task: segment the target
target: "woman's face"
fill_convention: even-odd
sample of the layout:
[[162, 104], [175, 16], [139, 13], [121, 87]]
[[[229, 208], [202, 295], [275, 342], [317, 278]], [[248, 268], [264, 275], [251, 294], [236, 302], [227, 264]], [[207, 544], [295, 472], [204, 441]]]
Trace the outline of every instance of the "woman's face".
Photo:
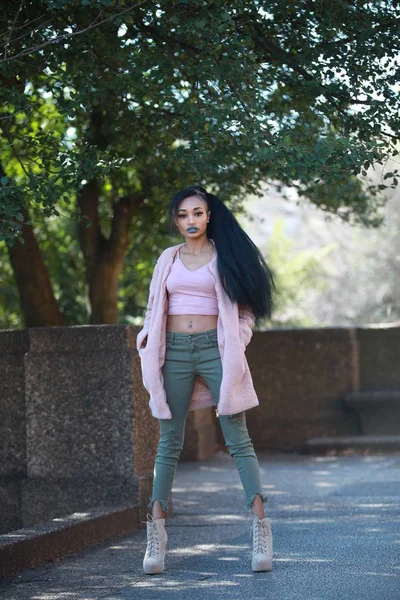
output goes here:
[[198, 238], [205, 234], [207, 227], [207, 223], [210, 213], [207, 209], [206, 203], [197, 196], [192, 195], [182, 200], [178, 207], [177, 216], [175, 220], [180, 233], [186, 238]]

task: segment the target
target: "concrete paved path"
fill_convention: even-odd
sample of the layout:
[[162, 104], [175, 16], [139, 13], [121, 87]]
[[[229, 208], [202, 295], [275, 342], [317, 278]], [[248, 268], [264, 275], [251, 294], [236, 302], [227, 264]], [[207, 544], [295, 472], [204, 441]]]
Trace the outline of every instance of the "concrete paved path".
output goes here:
[[0, 600], [184, 600], [245, 600], [400, 600], [400, 453], [391, 455], [324, 457], [289, 455], [267, 456], [259, 455], [264, 490], [270, 497], [265, 509], [271, 518], [274, 541], [273, 572], [253, 573], [250, 569], [250, 516], [244, 505], [244, 496], [234, 462], [228, 455], [221, 455], [212, 462], [179, 464], [173, 492], [175, 516], [166, 522], [169, 536], [165, 574], [146, 577], [141, 570], [145, 548], [145, 529], [103, 545], [6, 579], [0, 585]]

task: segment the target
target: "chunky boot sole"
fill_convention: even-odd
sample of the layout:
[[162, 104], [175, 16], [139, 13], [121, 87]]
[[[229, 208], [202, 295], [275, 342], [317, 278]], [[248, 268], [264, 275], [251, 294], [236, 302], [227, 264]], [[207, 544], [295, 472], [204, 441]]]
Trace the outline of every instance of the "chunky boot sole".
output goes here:
[[164, 572], [165, 567], [164, 565], [165, 563], [164, 558], [161, 562], [153, 559], [151, 558], [147, 558], [149, 559], [144, 559], [143, 564], [143, 569], [146, 574], [159, 574]]
[[261, 555], [257, 555], [252, 558], [252, 566], [251, 564], [252, 571], [256, 572], [267, 571], [271, 571], [272, 569], [272, 558], [270, 559], [266, 558], [264, 554], [259, 554]]

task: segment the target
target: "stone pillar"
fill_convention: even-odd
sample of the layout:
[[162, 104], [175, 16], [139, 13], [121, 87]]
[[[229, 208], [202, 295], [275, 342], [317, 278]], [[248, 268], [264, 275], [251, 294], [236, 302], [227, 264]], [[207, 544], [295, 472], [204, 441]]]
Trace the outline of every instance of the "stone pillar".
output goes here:
[[396, 391], [400, 390], [400, 327], [398, 323], [397, 325], [381, 325], [374, 327], [357, 328], [357, 336], [360, 348], [360, 391]]
[[144, 519], [146, 497], [151, 486], [153, 462], [159, 435], [158, 424], [147, 408], [148, 396], [143, 386], [140, 371], [140, 361], [135, 348], [136, 328], [123, 325], [87, 326], [40, 328], [29, 328], [30, 350], [25, 358], [26, 402], [27, 476], [22, 488], [23, 522], [25, 526], [92, 507], [117, 506], [139, 503], [140, 517]]
[[21, 528], [23, 524], [20, 508], [21, 504], [21, 483], [26, 476], [25, 397], [25, 384], [23, 358], [28, 349], [28, 337], [27, 330], [2, 330], [0, 337], [0, 533], [5, 533], [11, 530]]
[[184, 447], [181, 456], [181, 461], [202, 461], [214, 458], [217, 448], [217, 430], [219, 423], [215, 413], [215, 407], [208, 407], [188, 412], [186, 421]]

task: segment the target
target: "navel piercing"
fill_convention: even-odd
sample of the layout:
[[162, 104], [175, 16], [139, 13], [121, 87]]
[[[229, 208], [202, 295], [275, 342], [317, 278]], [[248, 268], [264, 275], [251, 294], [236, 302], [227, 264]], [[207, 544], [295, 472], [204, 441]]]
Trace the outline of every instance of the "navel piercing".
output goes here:
[[190, 329], [193, 325], [192, 321], [190, 321], [188, 325], [188, 326]]

